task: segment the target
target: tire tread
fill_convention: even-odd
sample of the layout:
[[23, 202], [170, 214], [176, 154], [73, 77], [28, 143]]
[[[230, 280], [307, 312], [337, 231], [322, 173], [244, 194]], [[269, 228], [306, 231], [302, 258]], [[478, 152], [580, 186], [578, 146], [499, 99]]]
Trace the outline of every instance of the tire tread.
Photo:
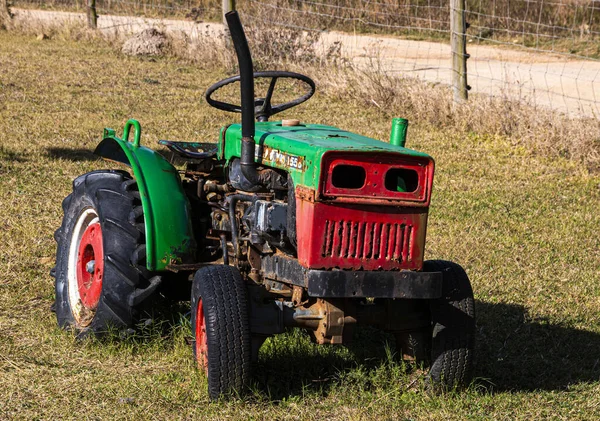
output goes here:
[[[138, 265], [146, 260], [139, 255], [140, 250], [145, 250], [145, 233], [140, 231], [139, 227], [129, 221], [130, 214], [135, 211], [138, 219], [144, 219], [137, 209], [141, 209], [136, 181], [126, 171], [98, 170], [77, 177], [73, 182], [73, 192], [62, 201], [64, 216], [61, 226], [54, 234], [57, 245], [57, 262], [55, 271], [56, 305], [56, 313], [59, 325], [66, 328], [73, 327], [82, 335], [105, 333], [110, 327], [125, 328], [133, 327], [139, 317], [142, 303], [135, 306], [129, 305], [129, 297], [138, 287], [146, 285], [151, 274]], [[79, 214], [87, 206], [95, 209], [99, 217], [104, 239], [105, 265], [101, 298], [91, 324], [86, 327], [78, 326], [70, 309], [67, 284], [67, 258], [71, 232]], [[131, 259], [137, 250], [135, 262]]]
[[207, 333], [208, 353], [208, 386], [210, 398], [214, 400], [233, 393], [241, 393], [249, 381], [251, 351], [247, 301], [245, 284], [238, 270], [229, 266], [214, 265], [200, 269], [195, 275], [192, 296], [192, 326], [195, 326], [195, 311], [197, 307], [199, 298], [202, 298], [205, 315]]
[[443, 272], [443, 284], [442, 297], [432, 302], [431, 309], [433, 324], [432, 357], [432, 364], [429, 375], [430, 383], [443, 389], [459, 388], [468, 385], [473, 378], [474, 358], [475, 326], [475, 314], [473, 292], [467, 275], [462, 267], [455, 263], [441, 260], [425, 261], [425, 270]]

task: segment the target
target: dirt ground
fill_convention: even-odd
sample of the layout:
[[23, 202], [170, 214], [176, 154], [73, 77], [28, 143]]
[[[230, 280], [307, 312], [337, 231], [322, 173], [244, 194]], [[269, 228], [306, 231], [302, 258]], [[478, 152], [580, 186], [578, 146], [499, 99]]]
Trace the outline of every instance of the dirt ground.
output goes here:
[[[468, 84], [472, 87], [471, 92], [528, 101], [536, 105], [552, 108], [572, 116], [594, 117], [600, 115], [600, 61], [577, 60], [565, 55], [549, 55], [523, 49], [494, 47], [469, 43], [467, 49], [471, 57], [468, 62]], [[449, 84], [452, 76], [450, 46], [444, 43], [407, 40], [389, 36], [357, 35], [331, 31], [322, 33], [320, 44], [326, 52], [334, 43], [340, 42], [342, 55], [363, 68], [375, 68], [398, 75], [414, 76], [433, 83]], [[149, 27], [158, 27], [171, 32], [184, 32], [191, 40], [202, 34], [219, 34], [223, 29], [223, 25], [216, 23], [197, 23], [189, 21], [106, 15], [101, 15], [98, 20], [99, 29], [109, 34], [137, 33]], [[85, 15], [77, 13], [15, 9], [16, 20], [25, 21], [41, 21], [48, 25], [55, 25], [70, 21], [85, 21]]]

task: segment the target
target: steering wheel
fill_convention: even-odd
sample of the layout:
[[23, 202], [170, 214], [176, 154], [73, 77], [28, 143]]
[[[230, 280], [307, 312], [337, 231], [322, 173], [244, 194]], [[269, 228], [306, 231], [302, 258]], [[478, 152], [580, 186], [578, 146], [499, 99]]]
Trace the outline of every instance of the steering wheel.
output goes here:
[[[256, 98], [254, 102], [255, 112], [255, 116], [258, 121], [268, 121], [269, 117], [276, 114], [307, 101], [315, 92], [315, 84], [312, 79], [304, 75], [298, 73], [283, 71], [263, 71], [254, 73], [254, 79], [267, 78], [271, 79], [265, 98]], [[277, 80], [286, 78], [299, 80], [310, 87], [309, 92], [291, 101], [277, 105], [272, 106], [271, 101]], [[209, 87], [205, 94], [205, 98], [209, 105], [221, 110], [230, 112], [241, 113], [241, 106], [224, 102], [218, 101], [212, 98], [212, 94], [219, 89], [225, 86], [240, 80], [240, 76], [238, 75], [220, 81]]]

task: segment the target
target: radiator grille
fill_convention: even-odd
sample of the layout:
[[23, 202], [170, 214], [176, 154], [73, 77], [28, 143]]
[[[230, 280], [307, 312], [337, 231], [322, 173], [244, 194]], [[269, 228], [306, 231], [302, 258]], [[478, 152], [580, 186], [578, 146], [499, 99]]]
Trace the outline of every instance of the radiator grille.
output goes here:
[[356, 258], [366, 260], [377, 260], [381, 259], [401, 262], [411, 260], [410, 254], [413, 229], [412, 225], [362, 221], [358, 222], [354, 221], [338, 221], [326, 220], [321, 249], [321, 257]]

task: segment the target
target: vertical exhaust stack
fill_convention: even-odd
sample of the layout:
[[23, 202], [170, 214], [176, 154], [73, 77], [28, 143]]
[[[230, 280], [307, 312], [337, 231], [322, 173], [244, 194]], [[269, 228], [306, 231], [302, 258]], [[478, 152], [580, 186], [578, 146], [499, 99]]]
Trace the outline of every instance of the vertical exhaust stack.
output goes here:
[[242, 129], [242, 138], [240, 164], [243, 176], [254, 185], [259, 184], [258, 176], [255, 163], [255, 142], [254, 137], [255, 133], [254, 92], [253, 64], [247, 40], [237, 11], [229, 11], [225, 16], [233, 42], [237, 56], [240, 73], [241, 99]]

